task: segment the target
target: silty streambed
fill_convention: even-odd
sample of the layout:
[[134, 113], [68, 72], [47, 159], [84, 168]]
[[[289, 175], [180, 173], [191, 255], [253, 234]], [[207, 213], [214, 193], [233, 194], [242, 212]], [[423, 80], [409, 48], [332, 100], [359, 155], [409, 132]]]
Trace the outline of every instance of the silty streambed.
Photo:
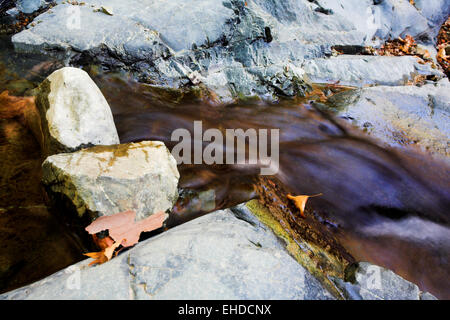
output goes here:
[[[280, 170], [275, 179], [293, 194], [324, 194], [308, 202], [314, 213], [330, 226], [329, 230], [357, 260], [369, 261], [391, 269], [441, 298], [450, 298], [448, 261], [450, 254], [450, 239], [448, 211], [450, 199], [448, 166], [418, 153], [385, 149], [356, 130], [326, 114], [307, 101], [286, 101], [273, 105], [251, 102], [226, 106], [221, 106], [205, 103], [194, 94], [158, 89], [136, 83], [123, 76], [101, 75], [90, 72], [111, 106], [121, 141], [160, 140], [172, 148], [176, 142], [169, 141], [173, 130], [183, 127], [191, 131], [194, 120], [202, 120], [204, 130], [209, 128], [228, 129], [269, 128], [280, 129]], [[5, 291], [32, 282], [81, 259], [82, 246], [75, 236], [49, 214], [38, 183], [39, 172], [36, 179], [27, 179], [27, 172], [18, 167], [19, 155], [27, 157], [37, 169], [41, 161], [36, 143], [28, 132], [16, 138], [34, 146], [20, 152], [7, 163], [19, 173], [4, 179], [6, 171], [1, 171], [5, 190], [17, 192], [9, 187], [9, 181], [16, 179], [16, 185], [24, 185], [36, 195], [25, 207], [22, 198], [2, 196], [1, 210], [2, 227], [7, 229], [2, 233], [0, 291]], [[256, 191], [265, 183], [258, 179], [258, 168], [241, 166], [180, 165], [180, 187], [185, 190], [213, 191], [214, 200], [207, 205], [188, 200], [176, 207], [169, 224], [174, 226], [216, 209], [231, 206], [261, 195]], [[47, 58], [14, 54], [8, 42], [3, 41], [2, 58], [5, 66], [1, 91], [7, 89], [18, 95], [25, 94], [60, 64]], [[21, 123], [16, 119], [2, 120], [2, 146], [6, 148], [2, 156], [10, 153], [11, 139], [7, 139], [11, 121], [16, 127]], [[33, 219], [38, 221], [28, 228], [23, 227]], [[28, 207], [38, 208], [40, 216]]]

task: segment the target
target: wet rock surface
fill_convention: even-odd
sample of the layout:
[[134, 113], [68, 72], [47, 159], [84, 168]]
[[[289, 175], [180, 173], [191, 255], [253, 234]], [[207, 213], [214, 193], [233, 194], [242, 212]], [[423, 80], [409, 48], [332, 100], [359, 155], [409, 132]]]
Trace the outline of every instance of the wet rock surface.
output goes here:
[[86, 146], [99, 145], [111, 145], [120, 143], [111, 111], [107, 102], [98, 88], [85, 71], [75, 68], [66, 67], [53, 72], [37, 89], [36, 105], [39, 111], [42, 133], [42, 148], [45, 155], [74, 151]]
[[0, 299], [333, 299], [332, 295], [325, 290], [319, 282], [293, 259], [285, 250], [275, 235], [259, 224], [251, 224], [235, 217], [229, 209], [215, 212], [172, 229], [158, 236], [140, 243], [136, 246], [105, 264], [94, 267], [88, 267], [88, 259], [29, 286], [1, 295]]
[[[120, 68], [134, 71], [142, 81], [167, 87], [180, 87], [203, 84], [215, 92], [222, 101], [230, 101], [233, 97], [258, 95], [270, 99], [275, 95], [290, 96], [303, 95], [308, 88], [308, 81], [301, 70], [302, 63], [308, 60], [327, 56], [331, 54], [333, 46], [355, 46], [378, 45], [389, 39], [409, 34], [426, 44], [432, 44], [436, 37], [440, 25], [450, 11], [444, 0], [433, 2], [433, 8], [439, 8], [441, 13], [435, 15], [421, 3], [416, 8], [407, 0], [374, 2], [369, 0], [359, 1], [280, 1], [264, 0], [244, 1], [238, 0], [216, 1], [211, 0], [193, 1], [151, 1], [89, 0], [83, 5], [72, 5], [59, 0], [57, 6], [36, 18], [32, 26], [13, 37], [16, 49], [23, 51], [46, 51], [50, 53], [59, 50], [66, 52], [73, 63], [83, 63], [94, 60], [109, 68]], [[113, 14], [107, 14], [100, 10], [102, 6], [108, 6]]]
[[92, 221], [100, 216], [109, 215], [130, 210], [136, 211], [136, 220], [141, 220], [157, 212], [170, 210], [177, 199], [178, 193], [177, 187], [179, 176], [175, 160], [162, 142], [150, 141], [142, 141], [144, 142], [110, 146], [99, 146], [74, 152], [55, 155], [48, 157], [43, 164], [43, 183], [51, 197], [57, 202], [63, 199], [68, 199], [72, 206], [80, 217], [87, 214]]
[[340, 116], [345, 118], [364, 129], [370, 134], [393, 146], [417, 145], [432, 154], [439, 156], [449, 156], [450, 126], [450, 83], [446, 77], [437, 83], [431, 83], [421, 86], [396, 86], [392, 87], [382, 86], [368, 88], [335, 96], [331, 102], [338, 106]]
[[337, 286], [343, 291], [345, 296], [349, 299], [356, 300], [437, 300], [434, 296], [426, 292], [421, 292], [417, 286], [397, 275], [391, 271], [375, 265], [366, 262], [362, 262], [349, 268], [347, 276], [347, 282], [340, 279], [335, 279]]
[[40, 146], [24, 124], [23, 118], [17, 117], [5, 118], [5, 108], [18, 105], [17, 101], [8, 102], [9, 99], [2, 94], [0, 106], [0, 233], [0, 292], [6, 292], [38, 280], [83, 259], [81, 252], [82, 248], [65, 225], [61, 224], [50, 211], [44, 201], [40, 183], [42, 161], [40, 155]]
[[43, 6], [47, 4], [47, 2], [51, 2], [50, 1], [40, 0], [17, 0], [16, 2], [16, 6], [19, 11], [28, 14], [30, 14], [36, 11]]

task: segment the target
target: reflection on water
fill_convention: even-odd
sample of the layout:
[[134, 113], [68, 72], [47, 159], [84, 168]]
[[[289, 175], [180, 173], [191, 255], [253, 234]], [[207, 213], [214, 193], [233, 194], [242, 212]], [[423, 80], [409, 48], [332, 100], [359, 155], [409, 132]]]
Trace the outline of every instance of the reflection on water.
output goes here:
[[[82, 258], [80, 253], [82, 249], [76, 240], [71, 237], [71, 232], [50, 213], [44, 202], [43, 194], [40, 185], [42, 161], [38, 144], [27, 128], [21, 122], [20, 117], [6, 119], [0, 119], [0, 292], [10, 290], [40, 279], [78, 261]], [[0, 115], [2, 110], [3, 105], [0, 105]], [[6, 102], [1, 98], [0, 103]]]
[[[430, 291], [441, 298], [450, 298], [449, 270], [450, 246], [449, 230], [450, 182], [448, 165], [416, 153], [384, 149], [357, 131], [317, 109], [315, 104], [304, 101], [282, 101], [272, 106], [255, 101], [244, 104], [221, 106], [205, 103], [198, 94], [162, 90], [130, 81], [123, 77], [105, 76], [91, 73], [111, 106], [121, 141], [160, 140], [172, 148], [176, 142], [169, 141], [172, 131], [181, 127], [192, 131], [194, 120], [203, 120], [203, 130], [210, 128], [226, 129], [249, 128], [280, 129], [280, 171], [277, 178], [291, 194], [324, 194], [308, 202], [315, 212], [337, 227], [331, 229], [355, 258], [385, 266], [420, 285], [422, 289]], [[20, 181], [20, 175], [27, 177], [21, 170], [15, 182], [28, 186], [35, 198], [23, 210], [22, 199], [8, 199], [2, 192], [0, 203], [0, 225], [2, 230], [0, 254], [0, 291], [33, 281], [80, 259], [81, 247], [48, 213], [39, 190], [38, 178]], [[256, 197], [254, 185], [259, 169], [254, 167], [232, 166], [180, 165], [180, 186], [184, 190], [170, 221], [171, 226], [179, 224], [218, 208], [228, 207]], [[9, 42], [0, 39], [0, 90], [8, 89], [13, 95], [24, 95], [60, 64], [37, 56], [13, 54]], [[13, 122], [20, 125], [18, 118], [0, 121], [2, 133]], [[27, 153], [32, 165], [40, 165], [39, 153]], [[33, 140], [28, 132], [18, 138], [28, 143]], [[2, 138], [0, 145], [8, 150], [10, 145], [6, 138]], [[2, 179], [8, 175], [13, 181], [15, 177], [2, 170]], [[5, 190], [13, 190], [4, 184]], [[10, 171], [18, 168], [13, 165]]]

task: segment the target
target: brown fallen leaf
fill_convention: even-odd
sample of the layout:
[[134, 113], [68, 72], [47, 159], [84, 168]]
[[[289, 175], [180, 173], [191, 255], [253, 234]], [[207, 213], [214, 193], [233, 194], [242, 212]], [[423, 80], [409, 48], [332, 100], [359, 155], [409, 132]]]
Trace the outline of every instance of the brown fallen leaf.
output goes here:
[[304, 215], [305, 207], [306, 203], [309, 198], [314, 197], [320, 196], [323, 194], [321, 193], [319, 194], [310, 196], [306, 195], [295, 196], [289, 195], [288, 194], [287, 198], [293, 201], [295, 205], [300, 211], [301, 216], [304, 218], [306, 218], [305, 213]]
[[450, 53], [449, 55], [450, 49], [450, 16], [442, 26], [438, 35], [437, 48], [438, 52], [437, 59], [439, 63], [442, 67], [448, 78], [450, 78]]
[[111, 246], [107, 247], [101, 251], [99, 252], [95, 252], [87, 253], [83, 254], [94, 259], [95, 260], [90, 263], [89, 262], [89, 266], [95, 264], [100, 264], [104, 263], [112, 258], [113, 255], [115, 250], [121, 245], [121, 241], [119, 242], [120, 241], [113, 243]]
[[[405, 54], [409, 54], [412, 48], [416, 46], [417, 46], [415, 41], [413, 37], [409, 35], [407, 35], [403, 41], [403, 42], [401, 45], [401, 49]], [[401, 40], [400, 36], [399, 39]]]
[[83, 254], [95, 260], [91, 262], [90, 261], [89, 266], [96, 264], [102, 264], [108, 261], [103, 251], [99, 251], [101, 252], [95, 252], [85, 253]]

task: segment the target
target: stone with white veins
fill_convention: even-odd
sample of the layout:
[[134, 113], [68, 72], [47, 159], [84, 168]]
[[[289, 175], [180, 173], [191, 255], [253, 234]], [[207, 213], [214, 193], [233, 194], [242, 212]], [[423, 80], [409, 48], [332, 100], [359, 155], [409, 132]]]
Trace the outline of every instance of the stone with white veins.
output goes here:
[[106, 100], [100, 90], [86, 72], [78, 68], [65, 67], [54, 72], [39, 86], [36, 103], [40, 115], [43, 138], [43, 150], [46, 155], [74, 151], [83, 147], [95, 145], [111, 145], [120, 143], [111, 110]]

